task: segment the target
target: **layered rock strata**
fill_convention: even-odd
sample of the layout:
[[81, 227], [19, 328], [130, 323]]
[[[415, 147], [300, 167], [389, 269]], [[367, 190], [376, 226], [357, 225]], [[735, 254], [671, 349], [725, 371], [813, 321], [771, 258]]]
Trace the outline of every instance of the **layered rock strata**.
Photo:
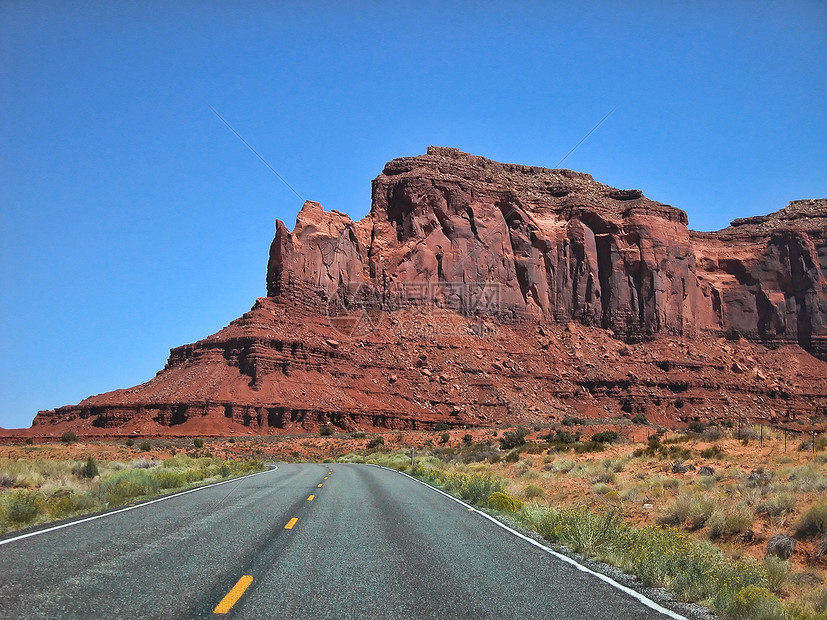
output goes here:
[[638, 190], [616, 190], [577, 172], [498, 163], [452, 149], [431, 147], [426, 155], [392, 160], [374, 181], [371, 213], [360, 222], [307, 201], [292, 232], [279, 221], [267, 268], [267, 294], [245, 315], [206, 340], [173, 349], [166, 367], [146, 384], [89, 398], [78, 405], [38, 413], [34, 427], [57, 429], [73, 425], [88, 433], [149, 432], [167, 427], [185, 432], [300, 432], [331, 424], [345, 430], [429, 428], [441, 420], [465, 425], [549, 422], [569, 414], [623, 421], [641, 413], [666, 425], [694, 419], [758, 418], [777, 421], [824, 414], [827, 396], [827, 332], [827, 200], [798, 201], [771, 215], [734, 221], [728, 229], [711, 233], [690, 232], [684, 211], [648, 199]]

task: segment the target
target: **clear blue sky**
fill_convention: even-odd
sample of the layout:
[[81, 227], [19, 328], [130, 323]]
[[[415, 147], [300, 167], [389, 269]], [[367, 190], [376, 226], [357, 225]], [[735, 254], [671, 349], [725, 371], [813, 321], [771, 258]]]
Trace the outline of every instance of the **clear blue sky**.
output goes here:
[[169, 348], [205, 337], [244, 312], [264, 293], [267, 254], [277, 217], [292, 226], [301, 202], [209, 111], [212, 105], [305, 197], [360, 218], [369, 210], [370, 182], [390, 158], [424, 153], [429, 144], [452, 146], [497, 160], [553, 167], [611, 109], [615, 111], [563, 164], [619, 188], [640, 188], [651, 198], [686, 209], [694, 230], [722, 229], [733, 218], [775, 211], [794, 199], [827, 196], [827, 3], [823, 2], [421, 2], [52, 2], [3, 0], [0, 4], [0, 342], [0, 427], [28, 426], [37, 410], [75, 403], [90, 395], [147, 381], [164, 365]]

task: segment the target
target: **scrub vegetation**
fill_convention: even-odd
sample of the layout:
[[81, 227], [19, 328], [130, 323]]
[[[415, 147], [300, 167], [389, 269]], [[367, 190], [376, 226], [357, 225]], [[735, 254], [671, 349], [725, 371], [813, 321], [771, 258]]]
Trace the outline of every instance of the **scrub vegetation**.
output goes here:
[[[783, 438], [762, 430], [762, 447], [742, 441], [751, 431], [742, 428], [740, 440], [720, 430], [697, 426], [688, 433], [664, 437], [657, 435], [644, 444], [634, 444], [608, 433], [592, 435], [565, 429], [505, 430], [472, 440], [460, 433], [446, 442], [440, 436], [420, 447], [411, 461], [411, 449], [377, 445], [341, 456], [339, 461], [374, 463], [403, 471], [534, 532], [560, 548], [616, 566], [648, 586], [669, 588], [679, 600], [703, 604], [723, 618], [827, 620], [827, 460], [819, 437], [814, 453], [812, 443], [784, 450]], [[789, 558], [767, 550], [767, 540], [779, 534], [795, 549]]]
[[39, 458], [16, 459], [0, 458], [0, 533], [46, 522], [117, 507], [207, 482], [245, 474], [264, 469], [263, 463], [251, 460], [223, 460], [208, 456], [192, 457], [180, 453], [168, 458], [139, 458], [128, 461], [97, 461], [92, 455], [83, 460], [74, 460]]

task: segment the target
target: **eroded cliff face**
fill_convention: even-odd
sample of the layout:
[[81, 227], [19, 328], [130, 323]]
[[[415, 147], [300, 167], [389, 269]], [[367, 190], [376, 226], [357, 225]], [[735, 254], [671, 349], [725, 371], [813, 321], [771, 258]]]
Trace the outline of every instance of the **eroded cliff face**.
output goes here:
[[453, 149], [430, 147], [426, 155], [392, 160], [373, 182], [372, 210], [360, 223], [311, 201], [302, 207], [292, 231], [278, 221], [267, 269], [267, 294], [247, 314], [205, 340], [172, 349], [167, 366], [146, 384], [92, 397], [76, 405], [38, 413], [33, 426], [49, 434], [70, 428], [86, 434], [156, 433], [165, 428], [181, 434], [278, 433], [313, 431], [327, 423], [346, 430], [433, 428], [440, 420], [465, 425], [516, 423], [543, 425], [571, 414], [623, 423], [641, 412], [658, 424], [750, 418], [777, 422], [827, 414], [827, 356], [827, 200], [798, 201], [771, 215], [735, 221], [728, 229], [711, 233], [690, 232], [684, 211], [647, 199], [640, 191], [611, 189], [583, 173], [498, 163]]
[[664, 334], [693, 337], [702, 334], [744, 337], [769, 344], [796, 343], [824, 360], [827, 334], [827, 200], [798, 201], [772, 215], [733, 222], [731, 227], [715, 233], [690, 233], [684, 211], [648, 199], [638, 190], [619, 190], [600, 184], [584, 173], [498, 163], [448, 148], [430, 147], [427, 155], [393, 160], [373, 183], [372, 212], [358, 224], [338, 212], [325, 213], [317, 203], [306, 203], [291, 234], [281, 222], [272, 246], [268, 271], [268, 295], [319, 308], [359, 287], [362, 300], [371, 300], [386, 311], [409, 305], [443, 305], [467, 314], [490, 314], [502, 319], [532, 318], [563, 323], [571, 320], [608, 329], [629, 342]]

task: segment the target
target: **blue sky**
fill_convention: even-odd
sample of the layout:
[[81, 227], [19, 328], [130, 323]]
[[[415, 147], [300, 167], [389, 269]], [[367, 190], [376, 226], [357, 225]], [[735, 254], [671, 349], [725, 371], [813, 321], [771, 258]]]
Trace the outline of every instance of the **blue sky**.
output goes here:
[[732, 218], [777, 211], [793, 199], [827, 196], [827, 4], [823, 2], [307, 2], [53, 2], [4, 0], [0, 5], [0, 395], [0, 427], [27, 427], [37, 410], [75, 403], [89, 395], [145, 382], [164, 366], [169, 348], [205, 337], [244, 312], [264, 293], [267, 254], [277, 218], [292, 226], [301, 203], [209, 110], [214, 106], [302, 196], [360, 218], [369, 210], [370, 182], [390, 158], [424, 153], [429, 144], [452, 146], [497, 160], [553, 167], [611, 109], [615, 112], [562, 164], [620, 188], [641, 188], [648, 197], [685, 209], [695, 230], [724, 228]]

